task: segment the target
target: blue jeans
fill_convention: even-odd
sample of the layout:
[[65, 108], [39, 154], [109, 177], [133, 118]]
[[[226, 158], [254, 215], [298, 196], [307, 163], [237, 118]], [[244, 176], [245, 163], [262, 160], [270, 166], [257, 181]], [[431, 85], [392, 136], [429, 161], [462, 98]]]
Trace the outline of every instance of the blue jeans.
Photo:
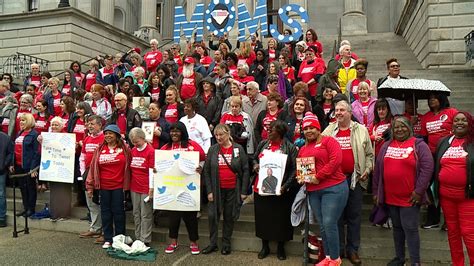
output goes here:
[[[361, 214], [362, 210], [363, 193], [363, 189], [358, 181], [354, 190], [350, 189], [347, 204], [339, 220], [339, 232], [340, 250], [346, 250], [347, 256], [349, 256], [354, 253], [358, 253], [360, 245]], [[350, 179], [343, 183], [349, 188], [350, 184]], [[345, 233], [345, 225], [347, 225], [347, 233]]]
[[419, 227], [419, 218], [420, 208], [419, 206], [403, 207], [388, 205], [389, 209], [390, 216], [392, 220], [393, 226], [393, 237], [395, 246], [396, 256], [401, 260], [405, 260], [405, 240], [406, 240], [410, 256], [410, 260], [412, 264], [420, 262], [420, 238], [418, 229]]
[[321, 236], [323, 240], [323, 244], [326, 255], [329, 255], [333, 259], [339, 258], [339, 238], [338, 225], [337, 223], [346, 205], [349, 193], [349, 189], [345, 181], [337, 185], [320, 190], [309, 192], [309, 198], [311, 207], [320, 225]]
[[5, 221], [6, 219], [6, 178], [6, 174], [0, 174], [0, 221]]
[[112, 242], [112, 238], [117, 235], [121, 234], [125, 235], [125, 226], [126, 218], [125, 220], [124, 199], [124, 193], [123, 189], [117, 189], [113, 190], [100, 190], [100, 201], [102, 222], [104, 237], [105, 242]]

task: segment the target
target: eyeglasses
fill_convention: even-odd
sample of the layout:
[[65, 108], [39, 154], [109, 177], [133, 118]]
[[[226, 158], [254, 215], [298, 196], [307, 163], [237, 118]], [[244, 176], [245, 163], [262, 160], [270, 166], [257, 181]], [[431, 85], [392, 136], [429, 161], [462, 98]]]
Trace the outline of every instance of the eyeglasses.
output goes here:
[[393, 68], [398, 68], [401, 66], [397, 64], [395, 65], [391, 65], [388, 67]]
[[24, 104], [29, 104], [29, 102], [20, 101], [22, 102], [19, 103]]
[[8, 77], [3, 77], [3, 80], [10, 80], [10, 78]]
[[178, 48], [174, 47], [171, 47], [170, 50], [176, 50]]

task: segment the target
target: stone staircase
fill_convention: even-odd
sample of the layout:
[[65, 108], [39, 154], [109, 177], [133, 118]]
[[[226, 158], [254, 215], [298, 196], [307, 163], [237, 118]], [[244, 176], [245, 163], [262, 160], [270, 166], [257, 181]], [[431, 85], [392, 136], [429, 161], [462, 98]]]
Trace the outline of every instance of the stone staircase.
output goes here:
[[[401, 75], [410, 78], [432, 79], [442, 81], [452, 91], [449, 99], [452, 107], [463, 110], [474, 112], [474, 68], [470, 67], [460, 68], [451, 68], [423, 69], [421, 65], [403, 38], [393, 33], [372, 33], [365, 36], [356, 36], [342, 37], [342, 39], [348, 39], [351, 43], [352, 49], [359, 57], [367, 59], [369, 63], [367, 75], [372, 80], [376, 82], [379, 78], [387, 75], [387, 71], [385, 63], [387, 59], [394, 57], [398, 59], [401, 66]], [[326, 62], [330, 54], [335, 37], [331, 37], [322, 37], [323, 44], [327, 47], [325, 54]], [[426, 100], [419, 100], [420, 113], [424, 113], [428, 110]]]
[[[365, 195], [362, 213], [361, 242], [361, 248], [360, 253], [365, 265], [384, 265], [394, 257], [394, 250], [391, 230], [384, 228], [372, 226], [368, 220], [371, 208], [371, 195]], [[450, 256], [446, 232], [438, 230], [426, 230], [420, 229], [422, 262], [426, 265], [449, 265]], [[261, 247], [261, 241], [255, 235], [253, 204], [247, 204], [242, 207], [240, 219], [235, 224], [232, 240], [232, 248], [237, 251], [258, 252]], [[70, 219], [63, 221], [53, 222], [47, 219], [41, 220], [29, 220], [30, 228], [45, 230], [65, 232], [76, 234], [88, 230], [88, 222], [79, 220], [87, 214], [87, 208], [73, 207]], [[168, 241], [167, 217], [165, 213], [159, 217], [157, 226], [153, 228], [153, 242], [164, 243]], [[287, 254], [302, 257], [303, 247], [301, 233], [304, 227], [300, 226], [295, 228], [294, 239], [286, 245]], [[199, 222], [200, 246], [205, 247], [209, 242], [209, 236], [207, 211], [204, 206]], [[10, 227], [13, 222], [13, 193], [11, 188], [7, 188], [7, 221]], [[37, 207], [38, 211], [43, 209], [44, 205], [49, 199], [49, 192], [38, 194]], [[127, 212], [127, 231], [128, 235], [134, 236], [133, 216], [131, 212]], [[187, 231], [183, 223], [179, 235], [180, 243], [188, 243]], [[17, 210], [21, 208], [21, 198], [17, 192]], [[21, 230], [24, 222], [22, 217], [17, 222]], [[319, 232], [319, 226], [311, 226], [312, 232]], [[272, 243], [271, 249], [276, 250], [276, 244]]]

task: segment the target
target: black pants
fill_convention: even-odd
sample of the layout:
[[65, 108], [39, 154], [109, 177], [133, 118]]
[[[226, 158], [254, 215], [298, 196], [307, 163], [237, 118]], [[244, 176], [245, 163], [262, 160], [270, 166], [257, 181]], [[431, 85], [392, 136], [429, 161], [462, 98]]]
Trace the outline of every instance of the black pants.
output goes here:
[[117, 189], [113, 190], [100, 190], [100, 203], [101, 211], [102, 223], [104, 234], [104, 239], [108, 242], [112, 242], [113, 237], [121, 234], [125, 235], [126, 231], [126, 217], [123, 204], [124, 200], [124, 194], [123, 189]]
[[[223, 226], [223, 233], [222, 245], [225, 247], [231, 247], [231, 237], [233, 232], [234, 222], [233, 212], [236, 207], [236, 189], [220, 189], [220, 201], [223, 211], [223, 217], [224, 221]], [[219, 223], [221, 211], [215, 206], [215, 202], [208, 202], [209, 231], [210, 229], [210, 245], [217, 246], [218, 232]]]
[[[35, 212], [36, 203], [37, 197], [37, 178], [33, 178], [29, 175], [28, 175], [24, 177], [18, 178], [18, 182], [21, 192], [22, 197], [22, 201], [24, 208], [25, 211], [30, 210], [30, 211]], [[22, 174], [28, 172], [23, 169], [23, 168], [19, 166], [15, 166], [15, 173], [18, 174]]]
[[198, 230], [198, 226], [197, 211], [169, 211], [169, 237], [172, 239], [178, 239], [179, 230], [181, 219], [183, 219], [187, 229], [190, 241], [194, 242], [199, 239]]
[[430, 188], [429, 186], [426, 192], [430, 201], [432, 203], [428, 205], [427, 210], [427, 216], [425, 224], [430, 225], [437, 224], [440, 222], [441, 210], [440, 204], [439, 203], [437, 207], [435, 204], [435, 201], [433, 193]]

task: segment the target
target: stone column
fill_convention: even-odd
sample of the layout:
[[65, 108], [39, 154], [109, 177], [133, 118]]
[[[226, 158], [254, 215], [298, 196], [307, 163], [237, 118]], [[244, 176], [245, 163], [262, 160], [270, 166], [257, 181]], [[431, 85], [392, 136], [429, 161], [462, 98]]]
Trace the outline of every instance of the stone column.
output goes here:
[[113, 26], [114, 16], [115, 0], [100, 0], [100, 5], [99, 18], [103, 21]]
[[143, 0], [141, 3], [140, 25], [139, 28], [141, 30], [148, 30], [149, 41], [150, 40], [154, 38], [158, 38], [158, 34], [156, 26], [156, 16], [158, 15], [162, 16], [161, 15], [156, 13], [157, 5], [157, 1], [155, 0]]
[[174, 29], [175, 28], [170, 25], [174, 25], [174, 17], [176, 1], [174, 0], [165, 0], [167, 1], [163, 1], [162, 6], [163, 11], [162, 22], [164, 24], [162, 28], [162, 33], [161, 33], [163, 41], [164, 40], [169, 40], [173, 39], [173, 35]]
[[344, 13], [341, 19], [341, 32], [343, 36], [354, 35], [367, 35], [367, 18], [363, 10], [363, 0], [344, 0]]

